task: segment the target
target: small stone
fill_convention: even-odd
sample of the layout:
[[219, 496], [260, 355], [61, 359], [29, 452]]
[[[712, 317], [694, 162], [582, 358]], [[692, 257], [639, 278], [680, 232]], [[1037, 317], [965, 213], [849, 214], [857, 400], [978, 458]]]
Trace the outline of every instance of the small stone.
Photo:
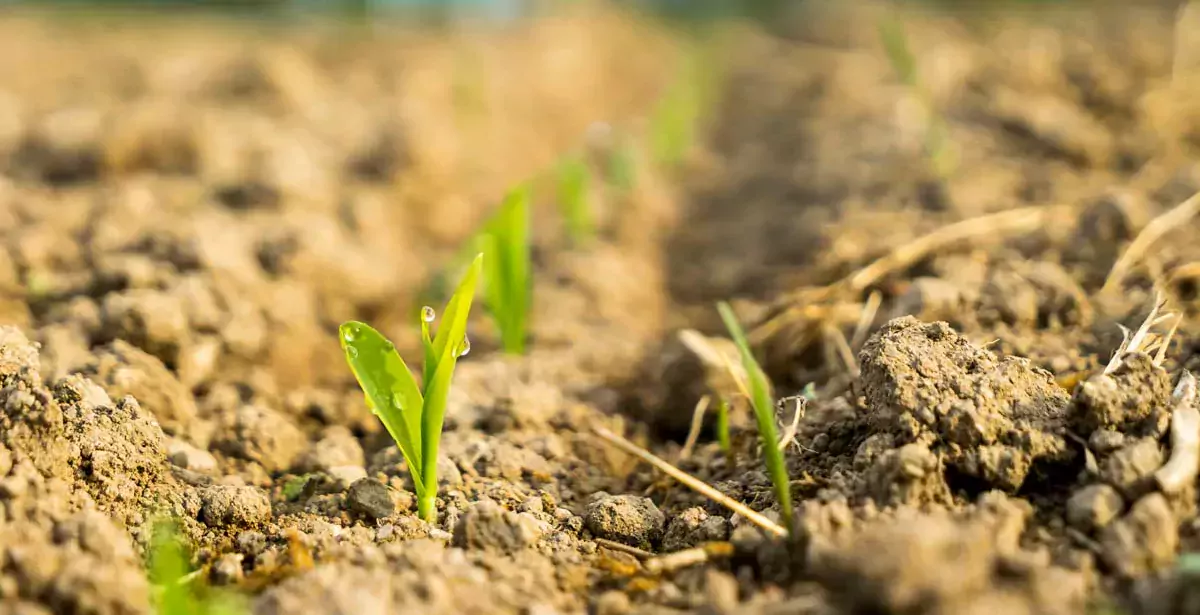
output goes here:
[[238, 525], [243, 526], [260, 524], [269, 520], [271, 516], [271, 506], [266, 494], [257, 488], [248, 486], [216, 485], [200, 489], [201, 508], [200, 513], [200, 520], [210, 527], [218, 527], [228, 525]]
[[544, 503], [540, 497], [529, 497], [524, 500], [521, 505], [521, 510], [525, 512], [533, 512], [540, 513], [544, 512]]
[[542, 532], [535, 519], [529, 516], [521, 515], [505, 510], [496, 503], [488, 501], [481, 501], [472, 505], [454, 526], [453, 545], [463, 548], [494, 550], [506, 553], [512, 553], [533, 545], [541, 538]]
[[219, 557], [213, 564], [211, 568], [211, 581], [216, 585], [228, 585], [236, 583], [242, 579], [244, 575], [242, 564], [244, 557], [241, 553], [226, 553]]
[[665, 518], [650, 499], [628, 495], [601, 497], [587, 506], [585, 517], [585, 525], [590, 532], [597, 537], [612, 540], [633, 546], [645, 546], [657, 541], [662, 534]]
[[214, 456], [206, 450], [202, 450], [182, 440], [175, 438], [168, 438], [167, 445], [169, 462], [178, 467], [204, 474], [214, 474], [217, 468], [217, 462]]
[[362, 479], [367, 477], [367, 472], [362, 466], [354, 465], [348, 465], [346, 466], [335, 466], [327, 469], [327, 474], [335, 482], [339, 489], [346, 490], [354, 483]]
[[1103, 484], [1096, 484], [1081, 489], [1071, 496], [1067, 504], [1067, 519], [1071, 525], [1085, 532], [1102, 529], [1121, 513], [1125, 502], [1113, 487]]
[[729, 535], [729, 523], [724, 517], [716, 516], [710, 516], [702, 507], [693, 507], [685, 510], [673, 518], [668, 525], [662, 541], [662, 547], [664, 551], [676, 551], [692, 547], [707, 542], [726, 540]]
[[1127, 496], [1134, 497], [1144, 492], [1154, 472], [1163, 465], [1163, 456], [1157, 442], [1151, 438], [1143, 438], [1125, 446], [1111, 455], [1101, 466], [1101, 479], [1115, 487]]
[[237, 550], [246, 555], [253, 556], [257, 555], [265, 550], [267, 546], [267, 538], [263, 533], [251, 530], [242, 532], [236, 537]]
[[1098, 429], [1091, 434], [1088, 441], [1088, 445], [1091, 450], [1098, 454], [1108, 454], [1124, 446], [1126, 439], [1125, 434], [1121, 432], [1105, 429]]
[[361, 446], [350, 430], [342, 426], [335, 426], [327, 429], [322, 438], [306, 451], [299, 459], [297, 464], [299, 469], [305, 472], [328, 471], [335, 467], [352, 466], [363, 466], [366, 462]]
[[350, 485], [346, 495], [347, 504], [353, 510], [373, 519], [385, 518], [395, 513], [395, 504], [386, 486], [372, 478], [363, 478]]
[[1112, 571], [1126, 578], [1138, 578], [1148, 573], [1166, 568], [1174, 562], [1179, 540], [1177, 523], [1167, 500], [1161, 493], [1154, 493], [1141, 498], [1126, 516], [1114, 522], [1106, 528], [1101, 538], [1102, 556]]
[[615, 590], [610, 590], [600, 595], [596, 600], [591, 611], [597, 615], [624, 615], [631, 612], [633, 607], [630, 599], [625, 593]]

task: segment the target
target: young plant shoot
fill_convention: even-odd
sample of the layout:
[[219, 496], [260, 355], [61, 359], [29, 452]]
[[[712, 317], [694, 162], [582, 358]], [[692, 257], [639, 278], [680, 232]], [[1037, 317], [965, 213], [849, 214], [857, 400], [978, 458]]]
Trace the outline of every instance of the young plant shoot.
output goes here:
[[451, 380], [458, 358], [469, 353], [470, 344], [466, 334], [467, 321], [485, 256], [481, 253], [474, 260], [446, 305], [435, 336], [431, 336], [431, 325], [437, 315], [431, 307], [423, 307], [420, 322], [424, 352], [423, 377], [420, 386], [396, 350], [394, 344], [368, 325], [355, 321], [345, 322], [339, 329], [339, 337], [348, 363], [365, 395], [368, 405], [380, 419], [400, 450], [412, 476], [417, 496], [419, 517], [431, 523], [436, 522], [437, 468], [438, 450]]
[[593, 224], [591, 205], [589, 198], [590, 176], [586, 161], [580, 156], [568, 156], [560, 162], [558, 170], [558, 200], [562, 213], [568, 238], [572, 246], [577, 247], [587, 243], [593, 235]]
[[201, 593], [189, 580], [188, 557], [177, 524], [170, 520], [158, 520], [153, 525], [148, 564], [149, 580], [156, 590], [151, 600], [160, 615], [244, 615], [249, 613], [249, 609], [243, 598], [237, 594], [205, 588]]
[[496, 214], [480, 235], [481, 251], [487, 255], [484, 283], [484, 295], [488, 309], [498, 328], [503, 350], [510, 354], [523, 354], [525, 350], [529, 310], [532, 292], [530, 275], [529, 212], [530, 191], [528, 185], [522, 185], [507, 195]]
[[774, 486], [784, 524], [790, 533], [793, 522], [790, 482], [782, 451], [777, 445], [778, 437], [775, 425], [774, 411], [775, 405], [772, 401], [769, 382], [753, 355], [746, 337], [733, 311], [727, 303], [719, 302], [718, 307], [721, 317], [738, 349], [747, 378], [747, 386], [759, 433], [768, 473]]

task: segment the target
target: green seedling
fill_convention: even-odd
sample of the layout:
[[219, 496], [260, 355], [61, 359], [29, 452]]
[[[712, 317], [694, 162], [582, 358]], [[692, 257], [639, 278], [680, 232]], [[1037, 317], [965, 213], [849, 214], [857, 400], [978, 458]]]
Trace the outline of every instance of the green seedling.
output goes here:
[[925, 148], [934, 172], [940, 177], [945, 178], [951, 173], [955, 164], [952, 151], [949, 145], [946, 126], [937, 111], [929, 93], [923, 86], [918, 73], [916, 60], [909, 46], [903, 23], [898, 18], [885, 18], [880, 21], [878, 26], [880, 38], [887, 56], [897, 77], [914, 94], [925, 109], [928, 119], [925, 137]]
[[198, 592], [191, 581], [193, 576], [189, 568], [187, 554], [175, 523], [170, 521], [160, 521], [154, 524], [148, 567], [150, 580], [157, 590], [153, 602], [159, 615], [243, 615], [250, 611], [237, 594], [209, 590], [202, 593]]
[[633, 146], [628, 139], [622, 136], [616, 136], [606, 163], [606, 178], [608, 183], [622, 193], [627, 193], [633, 190], [636, 183], [636, 154]]
[[420, 517], [430, 523], [436, 522], [437, 468], [438, 449], [452, 376], [458, 359], [469, 352], [470, 344], [466, 334], [467, 321], [485, 256], [479, 254], [474, 260], [446, 305], [435, 336], [431, 336], [431, 325], [437, 315], [431, 307], [423, 307], [420, 322], [424, 361], [420, 386], [396, 350], [394, 344], [370, 326], [356, 321], [345, 322], [339, 329], [339, 338], [348, 363], [365, 395], [367, 404], [380, 419], [400, 450], [413, 479]]
[[524, 354], [528, 323], [528, 316], [532, 295], [529, 234], [529, 211], [530, 191], [528, 185], [522, 185], [507, 195], [496, 214], [489, 222], [479, 237], [479, 249], [488, 256], [484, 278], [484, 294], [486, 305], [499, 331], [503, 350], [510, 354]]
[[774, 411], [775, 405], [772, 400], [769, 381], [754, 357], [744, 332], [728, 303], [720, 302], [717, 309], [739, 351], [742, 364], [747, 376], [747, 386], [761, 441], [768, 473], [773, 483], [785, 526], [790, 534], [793, 521], [790, 482], [782, 452], [777, 444], [778, 436], [774, 420]]
[[717, 406], [716, 423], [717, 439], [720, 449], [724, 454], [729, 455], [732, 449], [731, 444], [729, 414], [729, 405], [727, 400], [723, 397], [718, 397]]
[[578, 247], [588, 242], [594, 234], [594, 225], [589, 191], [590, 185], [589, 169], [585, 160], [578, 156], [568, 156], [560, 162], [557, 176], [558, 202], [564, 219], [567, 235], [571, 245]]

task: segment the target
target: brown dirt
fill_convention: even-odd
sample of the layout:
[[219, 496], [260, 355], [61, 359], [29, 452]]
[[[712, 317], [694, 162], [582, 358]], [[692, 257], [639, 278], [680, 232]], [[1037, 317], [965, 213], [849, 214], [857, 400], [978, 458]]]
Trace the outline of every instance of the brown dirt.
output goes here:
[[[501, 356], [486, 317], [471, 322], [475, 350], [458, 366], [443, 439], [437, 524], [419, 521], [406, 465], [357, 392], [334, 338], [337, 323], [352, 317], [374, 322], [412, 357], [414, 300], [507, 187], [547, 167], [603, 121], [636, 135], [679, 56], [676, 35], [627, 14], [546, 17], [508, 30], [479, 28], [441, 34], [311, 25], [254, 37], [243, 25], [170, 21], [90, 25], [30, 14], [0, 23], [0, 60], [0, 456], [0, 613], [148, 614], [151, 608], [143, 564], [152, 519], [165, 513], [181, 519], [203, 581], [248, 593], [254, 613], [895, 613], [1195, 612], [1194, 573], [1175, 569], [1177, 555], [1200, 548], [1196, 485], [1164, 494], [1153, 476], [1171, 454], [1172, 391], [1183, 368], [1198, 369], [1195, 220], [1163, 237], [1112, 292], [1100, 292], [1109, 269], [1147, 222], [1200, 189], [1195, 79], [1172, 75], [1174, 13], [1153, 7], [951, 16], [920, 12], [905, 16], [920, 75], [946, 127], [956, 166], [942, 177], [929, 170], [920, 102], [897, 80], [875, 37], [876, 7], [831, 8], [766, 32], [744, 23], [727, 28], [727, 74], [703, 141], [681, 169], [659, 170], [641, 159], [633, 192], [596, 188], [601, 240], [586, 249], [565, 248], [551, 197], [537, 198], [532, 350], [523, 358]], [[744, 403], [734, 403], [732, 452], [711, 441], [711, 416], [690, 458], [679, 454], [697, 399], [730, 383], [678, 338], [682, 327], [721, 337], [712, 301], [730, 298], [753, 332], [780, 396], [815, 385], [787, 457], [797, 509], [795, 540], [781, 542], [589, 435], [591, 426], [618, 428], [739, 502], [780, 517]], [[835, 284], [879, 257], [949, 223], [1023, 206], [1047, 206], [1038, 228], [1001, 237], [993, 230], [933, 251], [864, 285]], [[1136, 329], [1150, 310], [1156, 285], [1183, 320], [1162, 362], [1136, 352], [1102, 375], [1125, 327]], [[642, 558], [707, 545], [707, 562], [660, 572]], [[880, 308], [857, 326], [872, 294]]]

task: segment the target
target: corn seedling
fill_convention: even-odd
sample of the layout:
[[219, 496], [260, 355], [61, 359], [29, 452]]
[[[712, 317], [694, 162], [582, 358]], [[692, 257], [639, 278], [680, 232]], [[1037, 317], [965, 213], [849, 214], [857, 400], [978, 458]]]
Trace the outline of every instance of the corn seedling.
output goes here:
[[947, 127], [937, 113], [929, 92], [923, 87], [918, 74], [916, 61], [908, 44], [908, 39], [902, 22], [895, 18], [885, 18], [879, 24], [880, 38], [889, 61], [901, 82], [910, 90], [920, 103], [927, 116], [927, 123], [925, 135], [925, 148], [934, 172], [941, 178], [945, 178], [952, 172], [955, 162], [948, 142]]
[[420, 322], [424, 359], [421, 386], [396, 351], [394, 344], [370, 326], [356, 321], [345, 322], [339, 329], [340, 341], [348, 363], [365, 395], [367, 404], [380, 419], [400, 450], [412, 476], [417, 497], [419, 517], [431, 523], [436, 522], [437, 468], [438, 449], [452, 376], [458, 359], [469, 352], [470, 344], [466, 334], [467, 320], [485, 257], [480, 253], [474, 260], [446, 305], [435, 336], [431, 336], [431, 325], [437, 315], [431, 307], [423, 307]]
[[723, 397], [718, 397], [717, 404], [716, 422], [717, 440], [721, 451], [727, 455], [731, 453], [730, 423], [729, 418], [729, 405], [727, 400]]
[[606, 173], [608, 183], [622, 193], [629, 193], [636, 184], [636, 154], [633, 146], [628, 139], [622, 136], [617, 136], [608, 155]]
[[775, 405], [772, 401], [769, 381], [754, 357], [745, 334], [733, 311], [727, 303], [721, 301], [718, 305], [718, 311], [739, 351], [743, 368], [746, 373], [749, 396], [762, 443], [765, 464], [775, 489], [781, 512], [786, 527], [790, 529], [793, 522], [790, 483], [782, 450], [778, 445], [778, 438], [775, 422]]
[[168, 521], [159, 521], [154, 524], [148, 566], [150, 580], [156, 590], [153, 602], [159, 615], [240, 615], [250, 612], [238, 595], [227, 592], [206, 591], [202, 594], [196, 591], [192, 582], [195, 576], [189, 569], [187, 555], [175, 523]]
[[558, 201], [564, 220], [568, 238], [572, 246], [581, 246], [590, 240], [594, 233], [594, 225], [590, 195], [590, 177], [587, 163], [582, 157], [568, 156], [559, 163], [557, 178]]
[[693, 147], [700, 123], [707, 109], [712, 103], [720, 75], [719, 58], [710, 52], [710, 47], [699, 41], [690, 43], [683, 58], [680, 70], [653, 112], [650, 125], [650, 149], [655, 163], [667, 168], [677, 166]]
[[487, 257], [484, 278], [484, 295], [488, 310], [497, 326], [504, 351], [511, 354], [524, 354], [532, 289], [530, 273], [529, 214], [530, 191], [528, 185], [523, 185], [506, 196], [498, 211], [479, 236], [480, 248]]

